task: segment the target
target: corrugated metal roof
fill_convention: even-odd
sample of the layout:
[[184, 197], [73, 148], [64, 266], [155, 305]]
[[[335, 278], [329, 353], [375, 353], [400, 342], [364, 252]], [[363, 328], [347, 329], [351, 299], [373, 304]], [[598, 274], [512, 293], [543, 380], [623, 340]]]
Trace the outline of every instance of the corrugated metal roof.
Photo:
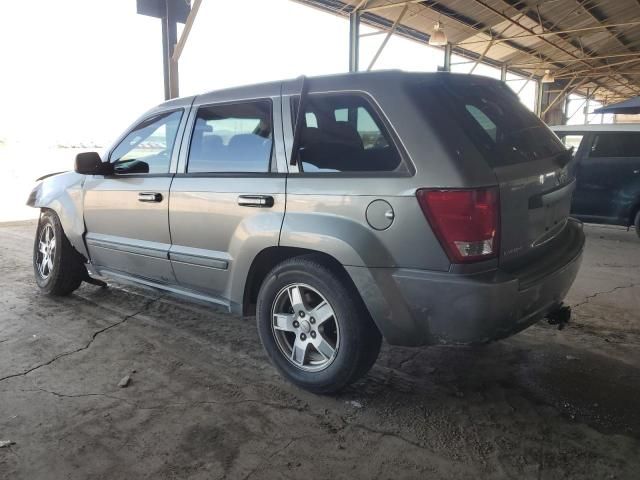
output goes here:
[[494, 65], [505, 64], [512, 70], [525, 75], [543, 76], [545, 69], [551, 70], [557, 79], [573, 79], [578, 92], [597, 89], [595, 97], [602, 101], [614, 102], [640, 94], [640, 0], [425, 0], [421, 1], [381, 0], [296, 0], [346, 17], [357, 9], [363, 22], [387, 30], [398, 18], [404, 7], [408, 9], [400, 23], [397, 33], [421, 42], [427, 42], [436, 21], [440, 22], [454, 48], [454, 52], [470, 58], [484, 57], [485, 61]]

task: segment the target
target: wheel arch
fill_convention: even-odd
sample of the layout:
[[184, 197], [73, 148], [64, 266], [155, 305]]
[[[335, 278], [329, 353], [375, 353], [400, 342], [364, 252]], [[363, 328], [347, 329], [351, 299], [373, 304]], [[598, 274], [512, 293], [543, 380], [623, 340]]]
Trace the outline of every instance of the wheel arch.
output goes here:
[[263, 282], [267, 275], [275, 266], [284, 261], [292, 258], [306, 256], [312, 256], [324, 264], [330, 267], [343, 277], [346, 282], [353, 287], [358, 299], [362, 301], [359, 293], [349, 274], [342, 264], [334, 257], [326, 253], [319, 251], [305, 248], [280, 246], [266, 247], [256, 255], [249, 269], [245, 284], [242, 302], [242, 315], [254, 315], [257, 301], [258, 293]]
[[87, 259], [89, 258], [84, 241], [85, 228], [83, 210], [83, 186], [85, 177], [74, 172], [68, 172], [43, 179], [32, 191], [27, 201], [27, 205], [36, 208], [53, 211], [58, 217], [65, 235], [74, 249]]

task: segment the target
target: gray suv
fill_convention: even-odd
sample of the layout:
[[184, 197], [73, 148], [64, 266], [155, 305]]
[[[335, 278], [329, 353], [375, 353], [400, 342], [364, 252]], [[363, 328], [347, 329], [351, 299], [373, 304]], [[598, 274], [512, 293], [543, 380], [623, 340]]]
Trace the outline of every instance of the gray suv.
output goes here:
[[113, 277], [215, 304], [242, 315], [255, 315], [262, 344], [277, 370], [297, 385], [315, 392], [334, 392], [365, 374], [377, 358], [383, 336], [392, 345], [475, 344], [506, 337], [549, 315], [557, 315], [578, 271], [585, 241], [580, 222], [568, 217], [575, 181], [566, 168], [571, 156], [559, 141], [502, 82], [468, 75], [378, 72], [297, 79], [231, 89], [166, 102], [141, 116], [102, 157], [95, 153], [78, 154], [75, 171], [48, 177], [35, 187], [27, 203], [42, 210], [32, 255], [36, 280], [44, 293], [67, 295], [83, 282], [100, 283], [94, 276]]

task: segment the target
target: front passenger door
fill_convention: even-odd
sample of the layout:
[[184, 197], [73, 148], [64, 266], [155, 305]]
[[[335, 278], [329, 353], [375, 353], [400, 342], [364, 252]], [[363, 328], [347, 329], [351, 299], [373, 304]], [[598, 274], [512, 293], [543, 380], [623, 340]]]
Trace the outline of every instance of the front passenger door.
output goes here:
[[114, 167], [113, 175], [89, 177], [85, 184], [84, 211], [87, 232], [86, 241], [91, 260], [98, 270], [106, 270], [112, 273], [138, 277], [157, 283], [173, 283], [175, 279], [168, 257], [168, 253], [171, 243], [168, 220], [169, 191], [172, 178], [171, 168], [177, 161], [176, 136], [183, 128], [183, 109], [154, 114], [135, 125], [110, 154], [109, 159]]

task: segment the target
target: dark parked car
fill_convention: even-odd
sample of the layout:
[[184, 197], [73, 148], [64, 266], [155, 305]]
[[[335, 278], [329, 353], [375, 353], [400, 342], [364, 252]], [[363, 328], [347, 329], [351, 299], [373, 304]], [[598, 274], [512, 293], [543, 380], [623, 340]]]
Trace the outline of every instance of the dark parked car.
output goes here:
[[571, 213], [581, 220], [594, 223], [620, 225], [627, 227], [635, 226], [636, 232], [640, 237], [640, 124], [611, 124], [607, 125], [567, 125], [550, 127], [562, 139], [566, 146], [574, 148], [574, 156], [573, 167], [577, 181], [572, 204]]
[[566, 168], [571, 156], [554, 134], [519, 102], [517, 97], [503, 82], [467, 75], [376, 72], [284, 81], [231, 89], [170, 101], [147, 112], [118, 139], [104, 157], [88, 152], [76, 158], [76, 171], [45, 178], [31, 193], [29, 204], [42, 210], [33, 256], [37, 283], [44, 292], [56, 295], [69, 294], [91, 275], [110, 276], [223, 306], [233, 312], [256, 316], [261, 342], [275, 366], [292, 382], [316, 392], [333, 392], [366, 373], [378, 356], [382, 336], [394, 345], [459, 344], [482, 343], [506, 337], [561, 309], [562, 301], [578, 273], [585, 241], [581, 222], [568, 218], [574, 181]]

